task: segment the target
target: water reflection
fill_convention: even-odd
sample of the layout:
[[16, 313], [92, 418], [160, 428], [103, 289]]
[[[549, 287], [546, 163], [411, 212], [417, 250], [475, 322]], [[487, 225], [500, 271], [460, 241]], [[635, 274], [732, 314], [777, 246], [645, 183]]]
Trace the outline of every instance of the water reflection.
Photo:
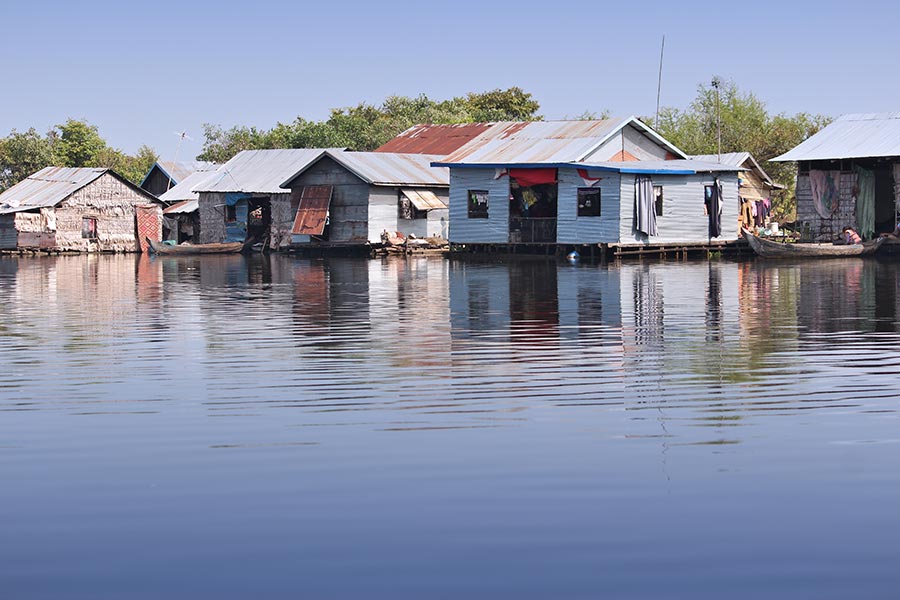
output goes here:
[[[899, 584], [892, 553], [900, 527], [894, 508], [900, 496], [896, 425], [899, 267], [884, 261], [736, 262], [634, 262], [600, 266], [525, 259], [502, 264], [419, 257], [380, 260], [318, 259], [255, 255], [194, 257], [86, 256], [0, 259], [0, 467], [5, 489], [0, 511], [6, 541], [0, 554], [0, 587], [18, 597], [57, 597], [74, 588], [91, 597], [126, 597], [135, 578], [153, 571], [163, 583], [186, 580], [208, 597], [237, 597], [250, 586], [267, 596], [288, 596], [300, 588], [317, 597], [380, 595], [421, 598], [438, 586], [457, 595], [535, 597], [661, 597], [678, 581], [694, 597], [778, 596], [784, 590], [810, 590], [810, 596], [888, 596]], [[774, 588], [754, 574], [781, 572]], [[783, 570], [808, 556], [810, 561], [794, 573]], [[112, 567], [129, 585], [107, 577]], [[147, 594], [166, 595], [162, 583]], [[400, 570], [408, 588], [395, 586]], [[749, 579], [760, 584], [743, 594]]]

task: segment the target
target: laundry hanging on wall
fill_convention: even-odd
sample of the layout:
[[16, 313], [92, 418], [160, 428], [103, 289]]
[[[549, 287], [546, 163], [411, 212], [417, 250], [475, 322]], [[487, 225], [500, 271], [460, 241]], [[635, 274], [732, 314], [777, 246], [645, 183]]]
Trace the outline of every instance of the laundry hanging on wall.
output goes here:
[[810, 170], [809, 177], [814, 206], [817, 213], [821, 218], [830, 219], [837, 211], [839, 207], [840, 199], [841, 172], [838, 170]]

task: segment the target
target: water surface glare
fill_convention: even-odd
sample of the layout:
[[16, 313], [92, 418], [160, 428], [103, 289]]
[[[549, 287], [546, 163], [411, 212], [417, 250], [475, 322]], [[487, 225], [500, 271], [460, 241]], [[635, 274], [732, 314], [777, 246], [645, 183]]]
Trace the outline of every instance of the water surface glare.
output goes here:
[[546, 261], [450, 262], [439, 258], [310, 260], [283, 256], [162, 257], [0, 258], [0, 597], [14, 599], [195, 598], [897, 598], [900, 593], [900, 351], [900, 262], [852, 259], [791, 263], [727, 261], [574, 265]]

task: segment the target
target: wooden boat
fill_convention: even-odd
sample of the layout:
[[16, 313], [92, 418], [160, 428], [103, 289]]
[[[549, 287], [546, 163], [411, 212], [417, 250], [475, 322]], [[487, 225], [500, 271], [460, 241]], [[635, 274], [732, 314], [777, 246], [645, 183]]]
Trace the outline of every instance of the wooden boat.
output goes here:
[[745, 229], [744, 235], [752, 249], [761, 257], [770, 258], [805, 258], [828, 257], [849, 257], [870, 255], [876, 252], [884, 242], [885, 238], [878, 238], [872, 241], [860, 244], [844, 245], [839, 245], [827, 243], [782, 243], [758, 237]]
[[224, 243], [194, 244], [170, 245], [147, 239], [151, 252], [158, 255], [186, 255], [209, 254], [232, 254], [241, 252], [244, 247], [244, 242]]

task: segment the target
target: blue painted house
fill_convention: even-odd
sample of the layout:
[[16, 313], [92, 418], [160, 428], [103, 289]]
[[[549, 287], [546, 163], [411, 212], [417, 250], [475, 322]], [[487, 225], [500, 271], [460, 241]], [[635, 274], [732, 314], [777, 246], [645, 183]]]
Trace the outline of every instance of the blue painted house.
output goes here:
[[432, 165], [450, 168], [449, 239], [452, 244], [547, 245], [577, 245], [652, 246], [733, 241], [739, 237], [738, 173], [741, 167], [689, 159], [683, 152], [635, 117], [594, 121], [524, 122], [498, 123], [450, 155]]

